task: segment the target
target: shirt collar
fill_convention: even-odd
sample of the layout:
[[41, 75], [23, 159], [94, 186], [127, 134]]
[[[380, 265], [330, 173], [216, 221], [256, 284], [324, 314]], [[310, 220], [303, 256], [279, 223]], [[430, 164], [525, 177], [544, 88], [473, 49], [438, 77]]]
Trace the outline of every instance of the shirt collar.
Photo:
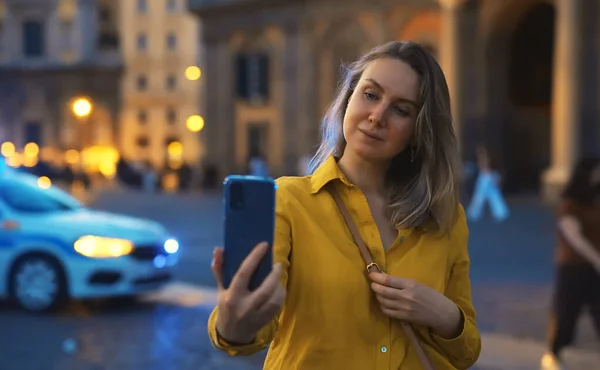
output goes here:
[[334, 180], [338, 179], [343, 183], [348, 186], [353, 186], [341, 170], [338, 165], [337, 160], [332, 154], [318, 167], [312, 175], [311, 180], [311, 194], [315, 194], [319, 192], [325, 185]]

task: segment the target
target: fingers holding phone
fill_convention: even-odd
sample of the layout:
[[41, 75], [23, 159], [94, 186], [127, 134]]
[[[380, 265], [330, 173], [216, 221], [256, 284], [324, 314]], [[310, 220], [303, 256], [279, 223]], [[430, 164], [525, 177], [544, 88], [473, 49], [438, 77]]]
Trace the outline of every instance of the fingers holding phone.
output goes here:
[[275, 265], [269, 274], [258, 288], [253, 291], [249, 289], [250, 278], [255, 272], [265, 254], [270, 251], [266, 243], [260, 243], [252, 251], [240, 266], [228, 288], [223, 288], [222, 281], [223, 250], [215, 249], [212, 268], [219, 287], [217, 330], [222, 337], [227, 341], [238, 343], [250, 343], [260, 329], [269, 323], [280, 311], [285, 300], [285, 290], [280, 283], [282, 272], [281, 264]]
[[223, 259], [223, 249], [218, 247], [213, 250], [213, 254], [212, 258], [211, 267], [212, 272], [217, 284], [219, 291], [223, 291], [223, 279], [222, 275]]
[[234, 290], [249, 290], [250, 283], [251, 279], [257, 271], [266, 254], [270, 251], [268, 243], [262, 242], [257, 244], [247, 257], [243, 260], [231, 281], [230, 287]]

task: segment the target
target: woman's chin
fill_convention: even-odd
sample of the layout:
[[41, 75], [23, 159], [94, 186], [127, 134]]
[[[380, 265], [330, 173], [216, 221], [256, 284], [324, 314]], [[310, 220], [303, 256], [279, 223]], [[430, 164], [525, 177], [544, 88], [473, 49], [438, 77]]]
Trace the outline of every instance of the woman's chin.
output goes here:
[[385, 153], [379, 148], [369, 145], [360, 144], [358, 145], [354, 145], [351, 147], [347, 147], [346, 150], [350, 149], [354, 152], [356, 156], [366, 161], [371, 161], [378, 162], [385, 161], [389, 160], [389, 156]]

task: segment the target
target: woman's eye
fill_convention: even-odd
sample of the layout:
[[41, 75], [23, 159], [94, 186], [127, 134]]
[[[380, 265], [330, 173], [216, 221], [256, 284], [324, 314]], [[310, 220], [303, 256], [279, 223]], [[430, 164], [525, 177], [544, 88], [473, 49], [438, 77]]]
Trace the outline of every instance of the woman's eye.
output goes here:
[[395, 107], [394, 109], [395, 113], [401, 116], [406, 116], [410, 114], [405, 110], [399, 107]]
[[373, 101], [375, 101], [379, 98], [374, 94], [369, 92], [365, 92], [364, 95], [367, 99]]

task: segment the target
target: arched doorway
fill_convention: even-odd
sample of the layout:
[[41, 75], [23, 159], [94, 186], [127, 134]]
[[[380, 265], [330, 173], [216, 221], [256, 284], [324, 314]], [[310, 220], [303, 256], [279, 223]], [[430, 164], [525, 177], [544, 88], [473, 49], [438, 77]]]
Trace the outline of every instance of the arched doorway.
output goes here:
[[438, 52], [439, 38], [442, 31], [441, 28], [441, 17], [439, 11], [426, 10], [412, 15], [401, 28], [398, 33], [396, 39], [400, 41], [411, 41], [419, 43], [421, 45], [430, 53], [435, 57], [438, 58]]
[[507, 167], [507, 190], [522, 191], [539, 190], [541, 173], [550, 166], [552, 64], [554, 40], [554, 8], [548, 4], [539, 4], [521, 19], [509, 41], [508, 86], [508, 97], [514, 108], [514, 115], [507, 123], [505, 134], [505, 163], [511, 164]]
[[487, 51], [488, 79], [488, 107], [489, 119], [486, 123], [486, 143], [496, 155], [504, 176], [504, 191], [511, 193], [524, 193], [539, 192], [542, 172], [547, 169], [550, 163], [551, 121], [551, 99], [555, 12], [554, 7], [546, 2], [534, 2], [528, 6], [521, 4], [518, 10], [507, 9], [506, 16], [501, 19], [496, 33], [490, 40]]

